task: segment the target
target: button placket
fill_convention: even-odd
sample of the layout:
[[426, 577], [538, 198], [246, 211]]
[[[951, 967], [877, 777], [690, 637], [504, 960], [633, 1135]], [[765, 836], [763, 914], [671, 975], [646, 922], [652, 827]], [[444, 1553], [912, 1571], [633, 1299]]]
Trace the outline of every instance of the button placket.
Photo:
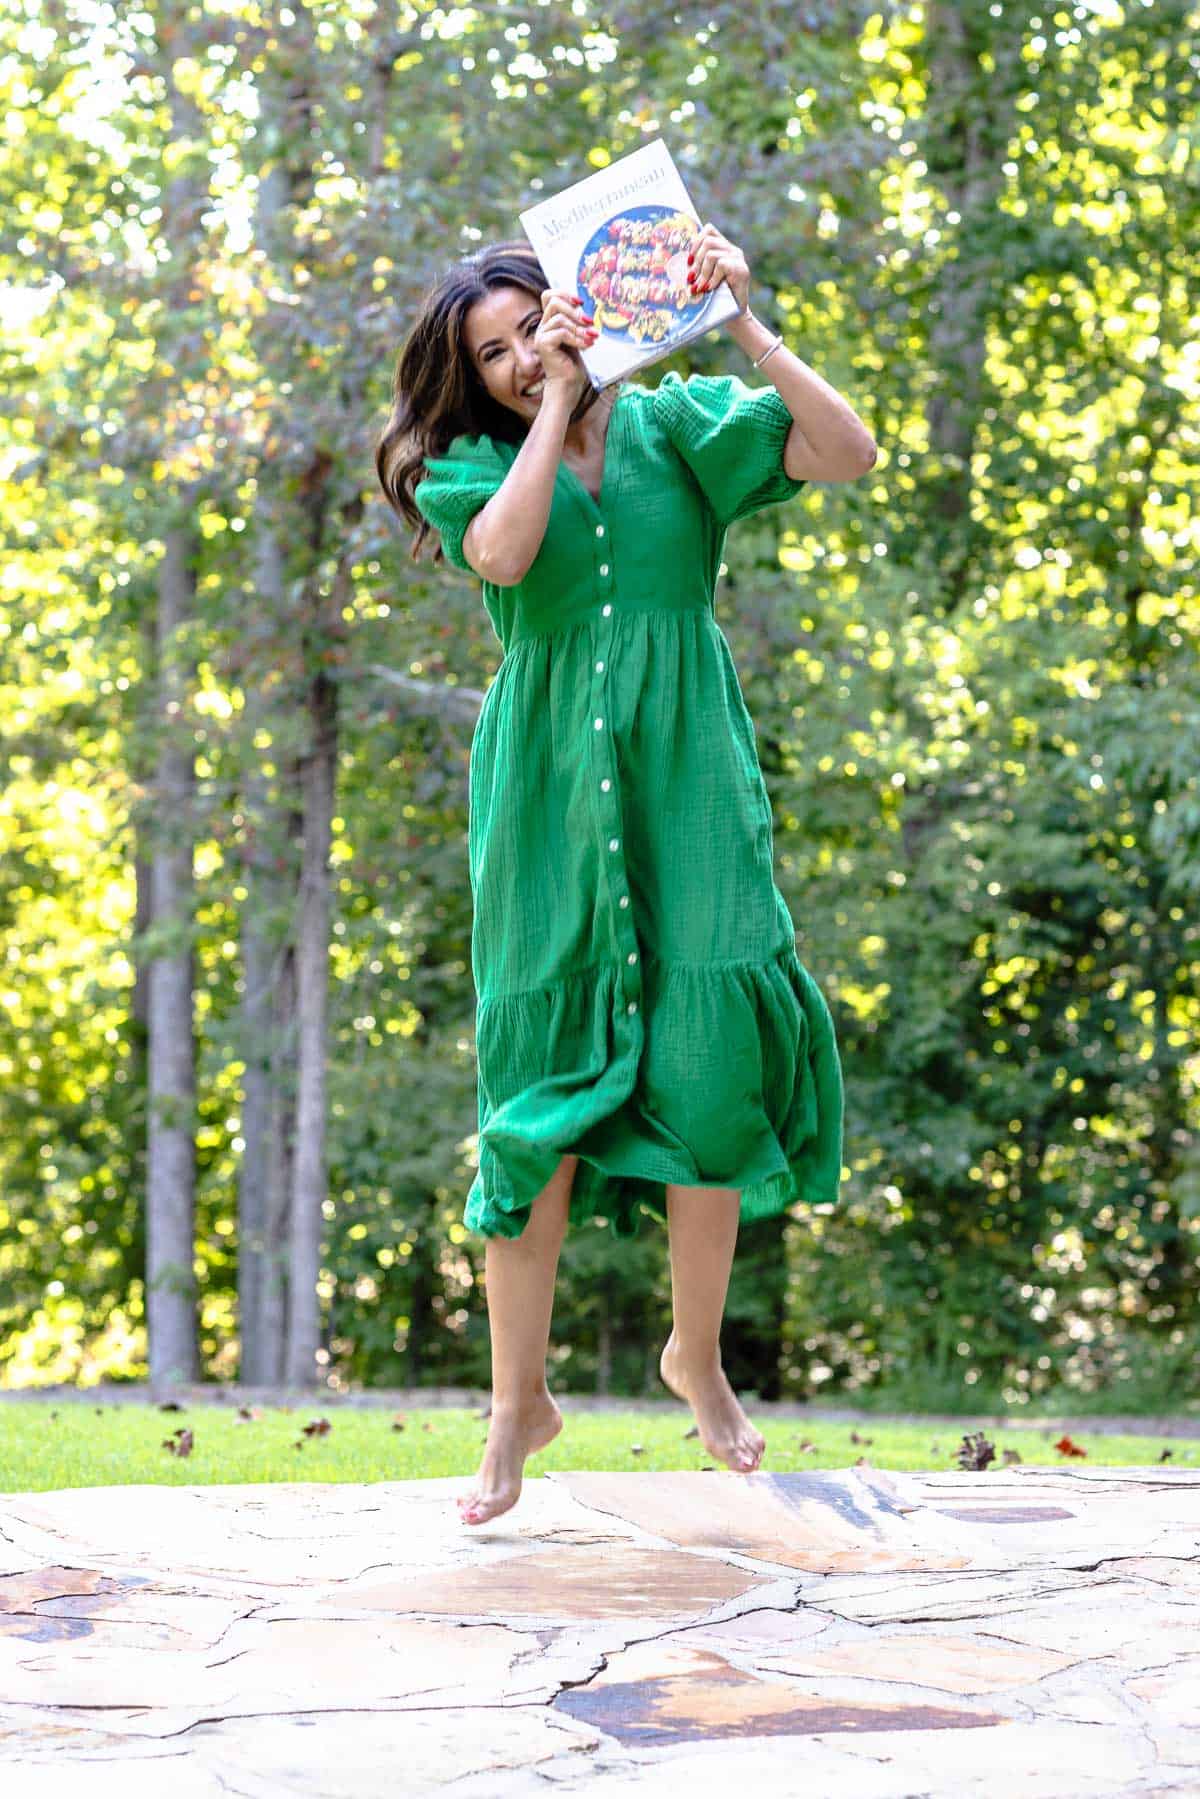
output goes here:
[[[621, 831], [619, 787], [613, 778], [616, 772], [615, 743], [606, 713], [605, 677], [611, 662], [612, 625], [598, 624], [594, 667], [593, 708], [593, 734], [597, 741], [598, 788], [601, 832], [605, 835], [605, 860], [608, 866], [608, 888], [617, 898], [617, 938], [625, 966], [620, 979], [628, 1017], [638, 1014], [641, 987], [639, 946], [630, 911], [627, 874], [624, 862], [624, 841]], [[597, 564], [598, 587], [603, 595], [612, 591], [612, 563], [606, 560]], [[596, 524], [597, 555], [610, 554], [605, 523]], [[613, 604], [606, 596], [600, 608], [601, 621], [612, 620]]]

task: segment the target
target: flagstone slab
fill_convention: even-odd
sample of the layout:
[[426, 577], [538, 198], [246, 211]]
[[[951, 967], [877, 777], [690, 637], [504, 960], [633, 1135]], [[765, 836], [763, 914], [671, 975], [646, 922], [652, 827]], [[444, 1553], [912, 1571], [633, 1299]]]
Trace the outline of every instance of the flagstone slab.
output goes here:
[[1075, 1665], [1071, 1656], [963, 1635], [948, 1635], [923, 1632], [899, 1633], [886, 1637], [868, 1631], [847, 1639], [792, 1649], [777, 1648], [752, 1656], [756, 1669], [822, 1680], [841, 1675], [863, 1681], [899, 1683], [953, 1694], [972, 1695], [1023, 1687]]
[[[1152, 1706], [1156, 1718], [1167, 1723], [1200, 1729], [1200, 1654], [1192, 1653], [1171, 1666], [1126, 1683], [1126, 1690]], [[1192, 1650], [1200, 1649], [1200, 1634], [1192, 1634]]]
[[118, 1734], [80, 1724], [51, 1736], [29, 1728], [29, 1752], [19, 1769], [0, 1760], [0, 1784], [7, 1799], [63, 1799], [63, 1768], [74, 1766], [88, 1799], [107, 1792], [105, 1770], [128, 1769], [132, 1779], [123, 1787], [113, 1779], [112, 1795], [144, 1794], [150, 1799], [202, 1793], [206, 1799], [231, 1791], [243, 1799], [293, 1794], [309, 1799], [369, 1799], [370, 1795], [431, 1793], [482, 1773], [489, 1782], [559, 1760], [580, 1762], [599, 1748], [599, 1733], [539, 1706], [487, 1711], [453, 1706], [403, 1714], [335, 1711], [202, 1721], [194, 1725], [183, 1738], [126, 1742]]
[[791, 1475], [561, 1473], [528, 1481], [518, 1506], [482, 1528], [463, 1527], [454, 1502], [463, 1482], [101, 1489], [0, 1497], [0, 1792], [4, 1799], [55, 1799], [75, 1783], [92, 1799], [192, 1799], [192, 1794], [354, 1799], [377, 1792], [453, 1790], [456, 1799], [509, 1799], [554, 1784], [602, 1799], [618, 1790], [727, 1794], [754, 1778], [762, 1791], [900, 1796], [1200, 1793], [1200, 1477], [1181, 1471], [1014, 1467], [977, 1473], [888, 1473], [864, 1465]]
[[1086, 1555], [1101, 1532], [1107, 1554], [1190, 1555], [1197, 1541], [1191, 1520], [1200, 1515], [1200, 1477], [1186, 1473], [1154, 1477], [1141, 1497], [1148, 1502], [1165, 1494], [1174, 1505], [1143, 1504], [1130, 1513], [1126, 1483], [1109, 1478], [1117, 1470], [1073, 1475], [1035, 1468], [1018, 1475], [974, 1476], [975, 1489], [946, 1486], [965, 1477], [870, 1471], [856, 1467], [844, 1472], [835, 1491], [822, 1473], [660, 1474], [649, 1484], [641, 1477], [588, 1472], [551, 1474], [585, 1504], [622, 1517], [681, 1546], [717, 1550], [830, 1574], [878, 1569], [1005, 1568], [1064, 1563], [1075, 1553]]
[[511, 1555], [502, 1563], [385, 1583], [348, 1583], [337, 1600], [339, 1606], [461, 1617], [501, 1614], [552, 1620], [618, 1618], [690, 1618], [764, 1586], [761, 1577], [716, 1560], [626, 1545], [619, 1560], [606, 1548], [563, 1545], [537, 1554]]
[[814, 1694], [794, 1682], [762, 1678], [735, 1667], [723, 1657], [674, 1638], [641, 1644], [607, 1660], [604, 1669], [585, 1685], [560, 1693], [555, 1708], [598, 1728], [621, 1742], [646, 1746], [764, 1736], [788, 1737], [836, 1732], [973, 1729], [1007, 1722], [1003, 1714], [927, 1701]]
[[562, 1682], [588, 1677], [597, 1658], [574, 1647], [566, 1637], [531, 1659], [528, 1641], [497, 1620], [476, 1623], [468, 1629], [448, 1621], [376, 1618], [370, 1621], [246, 1619], [233, 1624], [213, 1651], [163, 1653], [152, 1637], [140, 1651], [94, 1639], [21, 1647], [9, 1640], [0, 1656], [0, 1694], [7, 1702], [75, 1707], [138, 1706], [179, 1729], [202, 1717], [269, 1714], [283, 1710], [383, 1709], [461, 1703], [466, 1698], [480, 1705], [550, 1701]]
[[558, 1473], [548, 1476], [589, 1508], [611, 1514], [682, 1547], [750, 1557], [782, 1566], [816, 1571], [882, 1569], [957, 1568], [969, 1565], [968, 1551], [958, 1549], [955, 1531], [901, 1509], [889, 1491], [853, 1470], [847, 1471], [835, 1486], [819, 1473], [732, 1475], [723, 1472], [658, 1474], [634, 1487], [625, 1475], [596, 1472]]

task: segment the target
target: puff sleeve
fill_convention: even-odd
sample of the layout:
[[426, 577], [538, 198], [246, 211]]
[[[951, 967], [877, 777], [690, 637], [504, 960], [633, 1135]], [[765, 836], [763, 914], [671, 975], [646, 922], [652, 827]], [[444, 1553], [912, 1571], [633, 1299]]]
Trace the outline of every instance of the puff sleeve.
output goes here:
[[472, 518], [499, 488], [509, 470], [489, 438], [462, 436], [455, 438], [444, 455], [425, 459], [426, 474], [413, 490], [413, 500], [421, 515], [439, 534], [445, 558], [464, 572], [479, 577], [463, 553], [463, 537]]
[[672, 444], [694, 476], [716, 518], [723, 527], [772, 504], [792, 498], [806, 483], [787, 475], [783, 466], [784, 445], [793, 419], [774, 386], [752, 388], [738, 375], [715, 377], [691, 374], [685, 382], [676, 371], [667, 371], [654, 393], [656, 414]]

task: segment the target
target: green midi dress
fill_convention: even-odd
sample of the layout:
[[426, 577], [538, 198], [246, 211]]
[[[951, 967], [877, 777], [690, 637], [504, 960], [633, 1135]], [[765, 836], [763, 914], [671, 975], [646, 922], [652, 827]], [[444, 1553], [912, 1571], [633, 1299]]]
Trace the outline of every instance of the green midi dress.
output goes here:
[[[484, 582], [482, 598], [505, 653], [478, 716], [469, 757], [468, 843], [478, 1078], [478, 1167], [462, 1222], [482, 1236], [517, 1237], [564, 1154], [577, 1155], [569, 1221], [605, 1218], [620, 1237], [637, 1236], [643, 1208], [666, 1220], [665, 1183], [739, 1188], [741, 1222], [839, 1196], [844, 1090], [834, 1027], [823, 993], [798, 958], [793, 920], [774, 880], [772, 817], [753, 730], [727, 640], [715, 619], [714, 594], [727, 526], [801, 490], [781, 463], [791, 418], [775, 387], [751, 388], [739, 376], [687, 378], [668, 371], [655, 389], [623, 384], [609, 417], [600, 500], [560, 461], [545, 537], [523, 581], [510, 587]], [[486, 436], [458, 436], [443, 455], [428, 458], [414, 498], [452, 564], [469, 573], [462, 540], [470, 520], [502, 483], [520, 447]]]

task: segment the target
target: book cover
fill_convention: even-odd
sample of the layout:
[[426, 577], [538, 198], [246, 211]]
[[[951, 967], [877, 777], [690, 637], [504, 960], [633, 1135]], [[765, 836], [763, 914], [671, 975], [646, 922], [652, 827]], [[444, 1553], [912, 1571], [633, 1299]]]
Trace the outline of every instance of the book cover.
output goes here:
[[725, 282], [698, 296], [689, 289], [687, 256], [701, 223], [665, 141], [660, 137], [519, 214], [520, 222], [552, 288], [579, 294], [600, 333], [595, 343], [579, 353], [594, 388], [601, 389], [651, 364], [736, 316], [740, 308]]

